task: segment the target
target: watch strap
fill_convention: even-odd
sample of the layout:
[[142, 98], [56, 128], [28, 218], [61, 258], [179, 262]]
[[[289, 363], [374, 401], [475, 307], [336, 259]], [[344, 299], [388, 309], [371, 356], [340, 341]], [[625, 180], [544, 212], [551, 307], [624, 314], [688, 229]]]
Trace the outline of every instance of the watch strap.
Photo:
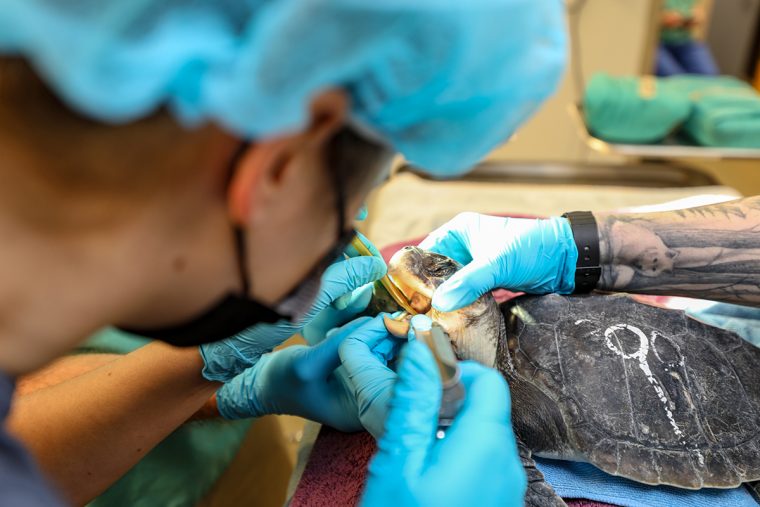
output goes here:
[[596, 220], [590, 211], [575, 211], [566, 213], [561, 216], [566, 218], [570, 224], [574, 239], [578, 252], [575, 275], [575, 286], [574, 293], [588, 293], [595, 289], [600, 278], [601, 273], [599, 239], [598, 229]]

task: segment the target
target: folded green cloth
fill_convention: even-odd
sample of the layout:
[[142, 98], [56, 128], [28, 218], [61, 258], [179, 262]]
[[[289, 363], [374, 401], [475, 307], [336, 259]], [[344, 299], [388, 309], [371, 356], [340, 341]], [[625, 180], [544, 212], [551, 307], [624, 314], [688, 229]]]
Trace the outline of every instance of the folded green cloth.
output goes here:
[[672, 91], [654, 77], [613, 77], [603, 73], [597, 73], [592, 78], [585, 89], [584, 106], [586, 124], [593, 135], [608, 141], [620, 143], [646, 144], [659, 142], [681, 125], [689, 117], [691, 106], [688, 97], [678, 91]]
[[698, 76], [688, 75], [657, 79], [652, 77], [613, 77], [603, 73], [598, 73], [592, 77], [586, 88], [584, 102], [586, 124], [593, 135], [608, 141], [620, 143], [646, 144], [659, 142], [676, 130], [680, 130], [698, 144], [710, 147], [751, 148], [760, 149], [760, 95], [748, 84], [738, 79], [726, 76]]
[[[189, 423], [180, 427], [150, 452], [123, 477], [88, 505], [92, 507], [188, 507], [196, 505], [211, 488], [235, 456], [251, 423], [245, 420], [229, 421], [219, 419]], [[81, 351], [125, 354], [145, 344], [147, 340], [122, 333], [112, 329], [107, 329], [95, 335], [82, 347]]]
[[675, 92], [686, 95], [691, 103], [691, 114], [682, 129], [700, 145], [713, 147], [760, 148], [760, 94], [747, 83], [733, 77], [680, 76], [667, 79], [667, 87]]

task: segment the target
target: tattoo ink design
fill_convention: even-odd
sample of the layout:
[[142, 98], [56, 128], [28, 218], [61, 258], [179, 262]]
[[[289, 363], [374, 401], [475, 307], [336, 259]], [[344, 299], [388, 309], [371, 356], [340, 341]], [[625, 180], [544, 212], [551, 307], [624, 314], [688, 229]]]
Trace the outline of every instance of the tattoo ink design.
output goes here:
[[680, 295], [750, 305], [760, 305], [760, 196], [731, 202], [670, 212], [638, 214], [595, 213], [599, 226], [602, 270], [599, 289], [638, 293]]

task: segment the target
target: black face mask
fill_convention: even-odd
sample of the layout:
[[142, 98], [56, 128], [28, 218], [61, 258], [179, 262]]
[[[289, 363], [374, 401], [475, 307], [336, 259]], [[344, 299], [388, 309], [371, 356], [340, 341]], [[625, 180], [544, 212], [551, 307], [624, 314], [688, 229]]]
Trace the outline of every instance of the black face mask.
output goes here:
[[[312, 306], [321, 286], [321, 276], [330, 264], [339, 259], [355, 234], [353, 229], [345, 230], [345, 203], [344, 192], [339, 175], [333, 173], [339, 222], [336, 244], [314, 267], [304, 279], [279, 303], [273, 308], [248, 296], [250, 289], [250, 278], [248, 273], [244, 232], [241, 228], [234, 228], [235, 250], [242, 288], [240, 293], [229, 293], [199, 315], [185, 322], [157, 328], [133, 328], [119, 327], [122, 331], [163, 341], [176, 346], [194, 346], [218, 341], [235, 335], [259, 323], [273, 323], [283, 320], [294, 322], [299, 322]], [[248, 143], [240, 148], [231, 161], [231, 175]]]

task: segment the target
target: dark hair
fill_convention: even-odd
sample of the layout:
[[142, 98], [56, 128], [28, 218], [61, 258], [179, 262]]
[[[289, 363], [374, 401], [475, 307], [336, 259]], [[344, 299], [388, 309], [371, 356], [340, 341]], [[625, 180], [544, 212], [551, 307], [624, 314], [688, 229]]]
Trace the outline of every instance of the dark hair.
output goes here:
[[344, 126], [335, 134], [326, 147], [326, 161], [328, 168], [341, 183], [344, 192], [349, 196], [367, 192], [386, 177], [394, 152], [389, 148], [362, 135], [353, 126]]

